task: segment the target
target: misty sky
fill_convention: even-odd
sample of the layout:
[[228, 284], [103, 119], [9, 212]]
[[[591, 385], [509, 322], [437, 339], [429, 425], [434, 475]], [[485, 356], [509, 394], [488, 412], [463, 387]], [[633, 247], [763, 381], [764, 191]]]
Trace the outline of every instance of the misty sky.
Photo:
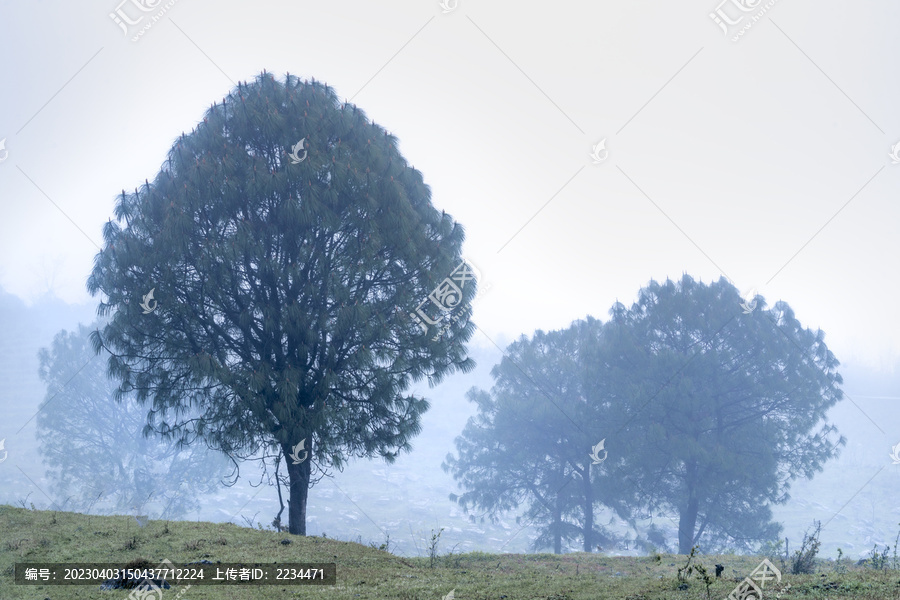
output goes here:
[[[466, 253], [490, 288], [475, 307], [476, 345], [502, 346], [523, 333], [560, 328], [589, 313], [604, 320], [616, 299], [630, 305], [646, 282], [689, 274], [707, 283], [726, 275], [742, 292], [755, 287], [770, 305], [785, 299], [805, 326], [823, 329], [837, 359], [886, 368], [900, 363], [898, 296], [900, 166], [889, 155], [900, 139], [899, 4], [892, 0], [847, 3], [830, 0], [743, 0], [755, 9], [742, 13], [739, 0], [534, 3], [447, 0], [448, 13], [436, 1], [352, 2], [256, 2], [181, 0], [143, 0], [150, 12], [138, 10], [139, 0], [0, 4], [0, 139], [7, 139], [0, 167], [0, 286], [30, 302], [50, 290], [70, 303], [90, 300], [84, 286], [117, 194], [155, 178], [175, 138], [194, 127], [210, 104], [263, 70], [324, 81], [400, 139], [400, 152], [423, 174], [437, 208], [448, 212], [467, 228]], [[725, 34], [709, 15], [717, 9], [731, 20], [744, 17]], [[592, 147], [605, 138], [609, 158], [594, 165]], [[140, 22], [123, 30], [109, 15], [117, 10]], [[156, 15], [165, 12], [136, 42], [130, 40]], [[765, 11], [736, 43], [732, 38], [761, 11]]]

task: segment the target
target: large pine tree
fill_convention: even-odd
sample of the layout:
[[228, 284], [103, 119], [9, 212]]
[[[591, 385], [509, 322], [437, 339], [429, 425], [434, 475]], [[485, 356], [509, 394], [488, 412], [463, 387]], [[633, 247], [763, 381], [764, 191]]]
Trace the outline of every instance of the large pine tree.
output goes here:
[[[104, 227], [105, 248], [97, 255], [87, 289], [104, 297], [99, 311], [112, 319], [94, 338], [95, 347], [110, 350], [109, 371], [120, 382], [119, 393], [152, 405], [147, 422], [164, 436], [191, 440], [200, 435], [214, 447], [241, 458], [268, 446], [285, 457], [289, 476], [289, 531], [305, 535], [306, 502], [313, 469], [340, 468], [348, 456], [394, 458], [420, 430], [420, 416], [429, 407], [426, 399], [405, 393], [412, 381], [427, 377], [432, 384], [455, 369], [470, 370], [475, 364], [465, 356], [464, 344], [474, 332], [470, 306], [476, 287], [461, 262], [462, 227], [433, 206], [421, 173], [408, 165], [397, 149], [397, 140], [355, 106], [340, 102], [332, 88], [288, 75], [283, 83], [263, 72], [252, 84], [241, 84], [220, 104], [214, 104], [194, 131], [178, 138], [155, 180], [118, 198], [115, 221]], [[178, 418], [186, 405], [202, 408], [202, 419], [186, 422]]]

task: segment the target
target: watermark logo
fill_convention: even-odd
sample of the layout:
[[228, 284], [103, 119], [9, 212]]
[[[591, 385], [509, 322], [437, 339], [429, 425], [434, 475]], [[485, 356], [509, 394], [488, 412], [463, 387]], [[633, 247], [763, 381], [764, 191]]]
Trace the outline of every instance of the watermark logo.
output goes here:
[[[171, 585], [166, 580], [167, 576], [175, 579], [176, 575], [176, 569], [174, 564], [166, 558], [154, 569], [152, 569], [153, 573], [159, 575], [161, 579], [146, 578], [136, 585], [132, 593], [128, 596], [127, 600], [161, 600], [163, 596], [163, 589], [170, 589]], [[188, 585], [179, 591], [175, 598], [178, 598], [192, 586]]]
[[756, 288], [752, 288], [743, 294], [743, 301], [740, 305], [743, 310], [743, 314], [748, 314], [752, 313], [755, 309], [757, 305], [756, 299], [757, 293]]
[[[130, 27], [139, 25], [147, 16], [149, 19], [131, 39], [132, 42], [136, 42], [179, 0], [168, 0], [165, 5], [159, 8], [163, 0], [123, 0], [116, 7], [114, 12], [109, 13], [109, 17], [122, 29], [125, 36], [129, 35]], [[127, 3], [133, 6], [129, 14], [123, 8]], [[155, 15], [141, 14], [153, 12], [157, 11]]]
[[[306, 159], [307, 155], [307, 151], [304, 149], [305, 137], [292, 147], [292, 151], [289, 155], [292, 164], [298, 164]], [[304, 155], [300, 158], [299, 153], [302, 149]]]
[[722, 0], [713, 13], [709, 14], [710, 18], [723, 30], [723, 34], [727, 36], [729, 26], [733, 26], [738, 24], [743, 20], [744, 16], [740, 14], [736, 19], [732, 19], [722, 7], [726, 4], [731, 4], [744, 13], [752, 11], [762, 0], [758, 0], [751, 6], [747, 0]]
[[[892, 460], [892, 464], [900, 464], [900, 443], [896, 444], [898, 445], [892, 447], [892, 452], [890, 456]], [[0, 442], [0, 448], [2, 448], [2, 442]]]
[[[608, 454], [604, 447], [605, 442], [605, 438], [596, 445], [592, 447], [592, 453], [589, 455], [592, 460], [592, 464], [600, 464], [606, 460]], [[603, 451], [603, 456], [601, 459], [598, 452]]]
[[784, 593], [790, 591], [791, 587], [791, 585], [789, 584], [779, 592], [775, 595], [776, 600], [780, 599]]
[[[477, 281], [481, 279], [480, 274], [464, 259], [453, 271], [450, 275], [441, 282], [416, 309], [415, 313], [408, 313], [418, 326], [422, 328], [423, 334], [429, 332], [426, 324], [433, 325], [442, 325], [443, 315], [439, 314], [432, 320], [423, 309], [424, 305], [430, 301], [443, 313], [448, 314], [458, 306], [462, 299], [462, 291], [466, 283], [473, 280]], [[437, 334], [431, 341], [439, 340], [461, 316], [457, 317], [451, 321], [443, 324]], [[488, 288], [484, 287], [473, 299], [473, 304]]]
[[[292, 452], [289, 456], [292, 460], [292, 464], [300, 464], [305, 461], [308, 456], [308, 451], [304, 450], [306, 437], [301, 442], [293, 447]], [[302, 460], [299, 456], [299, 450], [304, 452]]]
[[[143, 310], [143, 314], [147, 314], [151, 313], [157, 309], [158, 303], [153, 296], [155, 289], [156, 288], [152, 288], [148, 294], [144, 295], [140, 306]], [[150, 302], [152, 302], [152, 306], [151, 306]]]
[[768, 581], [773, 580], [780, 584], [782, 576], [781, 573], [768, 559], [764, 559], [749, 576], [744, 579], [728, 596], [726, 600], [762, 600], [762, 589]]
[[8, 152], [5, 148], [5, 146], [6, 138], [3, 138], [0, 142], [0, 164], [8, 158]]
[[[891, 149], [889, 156], [892, 160], [892, 164], [900, 164], [900, 142], [897, 142]], [[2, 149], [2, 141], [0, 141], [0, 149]], [[1, 162], [4, 159], [0, 159]]]
[[[713, 12], [709, 13], [709, 17], [720, 27], [726, 37], [735, 33], [730, 41], [736, 42], [757, 22], [761, 19], [764, 14], [779, 0], [769, 0], [763, 5], [763, 0], [722, 0], [717, 6]], [[740, 26], [738, 31], [734, 32], [732, 28]], [[731, 5], [729, 9], [723, 8], [727, 5]]]
[[768, 559], [764, 559], [750, 575], [750, 578], [759, 581], [761, 587], [765, 588], [766, 581], [773, 580], [777, 583], [781, 583], [782, 574]]
[[761, 600], [762, 596], [762, 590], [749, 578], [745, 578], [728, 596], [726, 600]]
[[161, 0], [151, 1], [153, 0], [122, 0], [113, 13], [110, 13], [109, 16], [115, 23], [121, 27], [125, 36], [128, 36], [128, 25], [138, 25], [143, 19], [144, 15], [140, 16], [134, 21], [123, 11], [122, 6], [129, 2], [142, 12], [151, 12], [158, 6]]
[[439, 2], [443, 15], [453, 11], [458, 7], [459, 1], [457, 0], [442, 0]]
[[5, 443], [5, 438], [1, 440], [0, 441], [0, 463], [4, 462], [8, 456], [8, 452], [4, 449]]
[[478, 284], [479, 288], [475, 296], [472, 301], [473, 306], [485, 294], [491, 289], [492, 283], [486, 280], [482, 273], [473, 262], [465, 256], [463, 256], [463, 261], [467, 267], [469, 272]]
[[594, 145], [590, 155], [593, 160], [594, 164], [599, 164], [605, 161], [608, 157], [609, 153], [605, 146], [606, 142], [606, 138]]

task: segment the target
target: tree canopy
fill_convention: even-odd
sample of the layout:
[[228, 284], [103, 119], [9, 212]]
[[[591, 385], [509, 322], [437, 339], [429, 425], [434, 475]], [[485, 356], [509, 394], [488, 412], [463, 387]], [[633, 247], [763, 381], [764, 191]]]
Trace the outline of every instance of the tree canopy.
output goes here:
[[[470, 420], [456, 443], [459, 457], [448, 455], [443, 466], [467, 491], [461, 495], [451, 495], [467, 512], [471, 508], [482, 510], [493, 519], [501, 512], [514, 509], [524, 503], [529, 505], [523, 517], [540, 528], [533, 548], [552, 547], [557, 554], [563, 551], [563, 542], [581, 538], [583, 550], [591, 553], [597, 545], [614, 543], [615, 535], [595, 522], [595, 505], [607, 506], [621, 518], [630, 519], [628, 505], [636, 501], [619, 467], [622, 463], [622, 446], [614, 428], [616, 406], [606, 403], [590, 404], [586, 385], [593, 385], [593, 377], [585, 377], [584, 352], [602, 332], [601, 322], [588, 317], [563, 330], [548, 332], [538, 331], [530, 338], [523, 337], [509, 346], [503, 360], [491, 370], [494, 383], [490, 393], [474, 388], [466, 396], [478, 405], [478, 415]], [[591, 458], [592, 448], [602, 443], [616, 447], [613, 455], [598, 451], [603, 460], [596, 465]]]
[[679, 515], [679, 553], [686, 553], [704, 537], [707, 547], [730, 543], [750, 549], [753, 543], [774, 540], [781, 528], [771, 521], [770, 503], [786, 503], [791, 480], [801, 476], [810, 478], [847, 443], [825, 419], [826, 412], [843, 398], [837, 360], [824, 343], [824, 333], [803, 328], [786, 302], [780, 301], [769, 309], [762, 297], [756, 296], [757, 308], [749, 313], [743, 310], [737, 289], [723, 278], [707, 286], [685, 274], [680, 281], [652, 282], [640, 292], [638, 301], [629, 309], [617, 303], [611, 311], [609, 343], [592, 353], [593, 369], [605, 375], [605, 383], [592, 389], [597, 398], [614, 398], [628, 407], [627, 426], [644, 442], [630, 457], [643, 499], [651, 510], [673, 510]]
[[[448, 454], [445, 466], [467, 491], [451, 497], [467, 508], [476, 507], [493, 516], [529, 501], [527, 516], [543, 526], [536, 543], [560, 550], [562, 540], [581, 537], [588, 552], [594, 540], [614, 537], [608, 530], [593, 528], [593, 506], [606, 506], [635, 527], [637, 518], [652, 519], [645, 533], [659, 543], [662, 533], [652, 518], [678, 516], [678, 552], [686, 554], [701, 540], [707, 549], [730, 545], [749, 549], [778, 537], [781, 525], [772, 522], [770, 504], [787, 502], [791, 479], [811, 477], [846, 443], [824, 416], [842, 397], [837, 360], [824, 344], [824, 333], [803, 328], [785, 301], [771, 308], [758, 296], [756, 311], [743, 311], [737, 290], [723, 279], [707, 286], [686, 275], [678, 282], [650, 282], [630, 309], [617, 302], [605, 324], [589, 317], [565, 330], [523, 338], [508, 347], [502, 362], [492, 370], [495, 383], [490, 393], [473, 389], [467, 396], [478, 405], [478, 415], [470, 420], [457, 442], [458, 458]], [[591, 448], [604, 439], [603, 463], [592, 472]]]
[[[283, 83], [263, 72], [252, 84], [243, 83], [207, 111], [197, 128], [177, 140], [154, 181], [118, 197], [114, 221], [104, 227], [105, 248], [97, 254], [87, 289], [103, 296], [99, 311], [111, 321], [94, 339], [96, 349], [110, 349], [109, 373], [120, 382], [119, 393], [153, 405], [148, 418], [164, 436], [199, 436], [233, 456], [249, 456], [263, 448], [275, 448], [286, 460], [290, 482], [289, 523], [291, 533], [305, 534], [305, 513], [312, 463], [322, 475], [331, 467], [340, 469], [349, 456], [380, 456], [391, 462], [420, 429], [420, 418], [429, 402], [404, 391], [423, 376], [434, 384], [449, 372], [474, 368], [463, 347], [475, 330], [469, 319], [476, 285], [461, 262], [462, 226], [433, 206], [421, 173], [407, 164], [397, 148], [397, 140], [354, 105], [340, 102], [332, 87], [287, 75]], [[423, 326], [445, 322], [452, 311], [454, 319], [440, 336], [423, 335]], [[200, 418], [182, 422], [179, 418], [186, 406], [201, 407]], [[155, 309], [140, 305], [152, 289]]]

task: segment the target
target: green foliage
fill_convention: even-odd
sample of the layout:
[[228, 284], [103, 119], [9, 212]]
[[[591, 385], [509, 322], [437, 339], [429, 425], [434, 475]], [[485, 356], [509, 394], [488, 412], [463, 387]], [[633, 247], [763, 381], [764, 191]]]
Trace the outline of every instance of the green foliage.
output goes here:
[[841, 548], [837, 548], [838, 556], [835, 562], [834, 572], [842, 574], [846, 572], [846, 566], [843, 561], [843, 552]]
[[[399, 154], [397, 139], [322, 83], [289, 76], [282, 82], [264, 72], [252, 84], [241, 83], [220, 103], [213, 104], [196, 128], [176, 141], [155, 180], [119, 197], [88, 283], [89, 292], [102, 295], [99, 312], [111, 321], [92, 338], [95, 350], [109, 349], [108, 371], [119, 381], [119, 394], [133, 393], [140, 404], [153, 404], [152, 417], [164, 435], [187, 443], [201, 436], [210, 446], [242, 459], [273, 448], [285, 456], [303, 439], [309, 460], [287, 465], [290, 482], [290, 532], [305, 533], [304, 505], [315, 465], [318, 473], [341, 468], [349, 458], [379, 456], [391, 463], [419, 431], [428, 400], [405, 392], [413, 382], [426, 378], [433, 384], [455, 371], [475, 368], [463, 345], [476, 330], [470, 321], [474, 282], [444, 300], [453, 304], [453, 326], [437, 340], [426, 334], [409, 315], [425, 304], [427, 315], [441, 314], [428, 295], [460, 265], [464, 229], [447, 214], [435, 209], [422, 175]], [[288, 160], [288, 150], [305, 138], [305, 160], [296, 164]], [[145, 315], [139, 301], [154, 288], [157, 310]], [[187, 405], [201, 409], [199, 418], [188, 422], [178, 417]]]
[[700, 547], [695, 545], [691, 550], [686, 559], [685, 565], [683, 567], [679, 567], [677, 571], [677, 578], [679, 582], [685, 582], [689, 579], [693, 572], [694, 568], [693, 562], [697, 551]]
[[705, 585], [707, 597], [710, 598], [710, 588], [715, 581], [714, 576], [710, 574], [704, 565], [698, 560], [696, 560], [696, 555], [699, 550], [699, 546], [695, 545], [691, 549], [690, 553], [687, 557], [685, 565], [677, 569], [677, 580], [684, 585], [689, 585], [689, 580], [692, 574], [696, 573], [696, 577]]
[[445, 528], [441, 528], [436, 534], [432, 528], [431, 536], [428, 549], [429, 563], [430, 568], [434, 568], [436, 557], [437, 559], [437, 547], [439, 543], [441, 534]]
[[900, 569], [900, 557], [898, 557], [898, 543], [900, 543], [900, 530], [895, 540], [892, 556], [889, 561], [888, 556], [890, 550], [890, 546], [886, 545], [879, 555], [877, 543], [874, 546], [872, 552], [872, 558], [864, 562], [874, 570], [896, 570]]
[[794, 552], [791, 564], [791, 574], [810, 574], [815, 572], [815, 563], [820, 544], [819, 536], [821, 532], [821, 521], [814, 521], [815, 528], [811, 534], [808, 529], [804, 535], [800, 549]]
[[898, 543], [900, 543], [900, 531], [898, 531], [898, 535], [895, 539], [895, 543], [893, 548], [892, 567], [890, 567], [894, 570], [900, 569], [900, 557], [898, 557]]
[[[723, 278], [707, 286], [685, 275], [679, 282], [649, 283], [631, 309], [616, 303], [606, 325], [590, 317], [565, 330], [534, 335], [511, 344], [503, 361], [492, 371], [495, 382], [490, 393], [473, 389], [467, 396], [479, 409], [457, 442], [458, 458], [448, 455], [444, 465], [467, 492], [451, 499], [491, 517], [528, 501], [527, 520], [542, 527], [534, 546], [561, 550], [563, 542], [581, 537], [590, 552], [606, 533], [593, 527], [593, 505], [606, 505], [635, 527], [634, 512], [679, 511], [678, 551], [685, 554], [702, 537], [714, 548], [752, 548], [757, 541], [780, 537], [781, 526], [772, 520], [771, 504], [786, 502], [789, 479], [802, 475], [810, 477], [846, 443], [827, 422], [819, 428], [829, 408], [841, 399], [839, 364], [824, 344], [824, 333], [804, 330], [784, 301], [769, 309], [758, 299], [759, 310], [743, 315], [737, 290]], [[610, 456], [595, 469], [587, 458], [593, 445], [604, 439]], [[644, 543], [666, 544], [662, 532], [652, 532], [655, 538]]]
[[385, 541], [379, 545], [376, 546], [376, 542], [370, 542], [369, 545], [371, 548], [376, 549], [390, 553], [392, 553], [391, 546], [390, 534], [386, 533], [385, 536]]
[[695, 568], [697, 572], [697, 577], [704, 583], [706, 590], [707, 600], [709, 600], [710, 596], [710, 588], [715, 580], [714, 578], [699, 561]]
[[824, 419], [829, 408], [842, 399], [837, 360], [824, 344], [824, 333], [803, 328], [786, 302], [778, 302], [770, 309], [760, 297], [752, 314], [743, 314], [737, 289], [723, 278], [707, 285], [685, 275], [678, 281], [652, 282], [640, 291], [638, 300], [630, 309], [619, 303], [612, 307], [606, 343], [592, 359], [602, 382], [591, 393], [601, 401], [622, 403], [629, 418], [622, 425], [622, 436], [644, 441], [627, 455], [629, 469], [649, 509], [677, 510], [679, 518], [678, 552], [686, 554], [702, 537], [709, 548], [743, 545], [749, 551], [755, 541], [778, 538], [780, 526], [772, 520], [770, 505], [787, 501], [788, 480], [800, 475], [810, 477], [846, 443]]
[[[164, 558], [179, 566], [205, 557], [214, 563], [287, 563], [291, 562], [338, 563], [340, 586], [327, 593], [336, 599], [380, 598], [391, 599], [439, 599], [455, 588], [457, 598], [527, 599], [566, 598], [573, 600], [622, 599], [639, 600], [697, 600], [704, 597], [701, 585], [682, 593], [673, 590], [673, 566], [649, 564], [645, 557], [607, 557], [578, 553], [565, 556], [470, 553], [454, 555], [452, 560], [438, 560], [431, 569], [429, 556], [409, 557], [387, 556], [366, 546], [318, 537], [293, 537], [292, 545], [282, 545], [283, 534], [220, 523], [170, 521], [168, 535], [158, 535], [166, 523], [155, 521], [136, 533], [125, 526], [128, 516], [91, 516], [60, 512], [57, 526], [50, 526], [52, 512], [0, 505], [0, 588], [6, 592], [2, 598], [51, 597], [55, 600], [77, 600], [85, 596], [89, 586], [55, 586], [50, 590], [13, 584], [15, 563], [98, 563], [123, 565], [141, 558], [156, 566]], [[780, 585], [766, 585], [764, 599], [896, 599], [897, 577], [894, 573], [849, 565], [846, 574], [828, 577], [787, 575]], [[248, 596], [256, 600], [284, 600], [284, 586], [256, 586], [243, 593], [240, 587], [213, 585], [192, 588], [206, 600], [222, 600]], [[724, 556], [716, 558], [741, 573], [749, 573], [760, 561], [754, 556]], [[712, 599], [724, 599], [737, 582], [723, 579], [712, 584]], [[187, 543], [198, 540], [210, 540], [195, 550], [187, 550]], [[124, 544], [137, 540], [135, 550], [122, 551]], [[298, 588], [295, 597], [304, 597], [304, 590]], [[305, 596], [317, 596], [313, 589]], [[624, 576], [608, 576], [620, 571]], [[373, 595], [373, 583], [379, 587]]]
[[872, 557], [869, 564], [873, 570], [886, 570], [888, 566], [888, 554], [890, 547], [886, 545], [880, 555], [878, 552], [878, 545], [874, 544], [872, 551]]
[[[472, 388], [466, 396], [479, 410], [456, 441], [458, 458], [449, 453], [442, 466], [467, 491], [449, 496], [466, 510], [477, 509], [494, 522], [501, 512], [512, 510], [527, 502], [524, 520], [537, 526], [539, 533], [532, 548], [552, 548], [558, 554], [566, 541], [581, 539], [584, 551], [615, 542], [615, 536], [594, 521], [595, 504], [611, 507], [621, 518], [629, 517], [628, 504], [637, 502], [628, 483], [627, 473], [618, 467], [626, 450], [615, 429], [616, 409], [607, 402], [588, 403], [588, 388], [604, 377], [601, 372], [587, 373], [584, 350], [598, 343], [603, 332], [601, 322], [589, 317], [562, 330], [549, 332], [537, 331], [530, 339], [524, 336], [508, 346], [503, 360], [491, 370], [494, 383], [490, 392]], [[601, 465], [591, 465], [591, 448], [605, 438], [607, 448], [614, 447]]]

